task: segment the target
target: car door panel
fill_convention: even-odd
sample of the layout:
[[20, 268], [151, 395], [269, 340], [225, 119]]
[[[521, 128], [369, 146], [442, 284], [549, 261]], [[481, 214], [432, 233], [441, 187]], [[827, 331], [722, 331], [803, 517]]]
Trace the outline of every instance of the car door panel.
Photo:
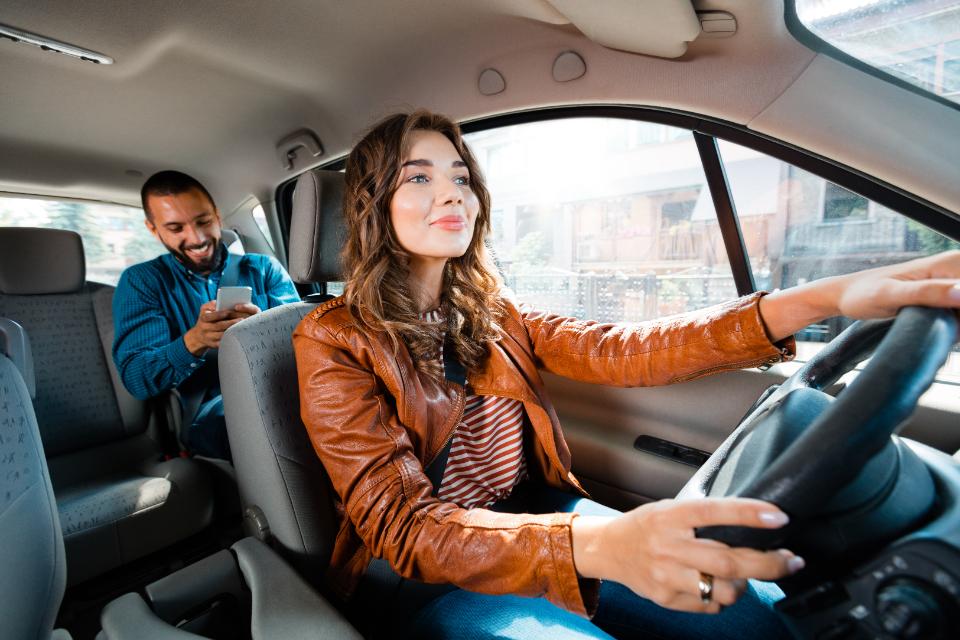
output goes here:
[[[619, 388], [581, 383], [546, 373], [544, 379], [559, 417], [573, 457], [573, 470], [594, 498], [617, 508], [626, 509], [649, 501], [673, 497], [695, 472], [696, 466], [637, 449], [634, 444], [638, 436], [647, 435], [709, 453], [714, 451], [733, 430], [752, 405], [769, 386], [781, 383], [798, 365], [778, 365], [767, 372], [754, 369], [729, 372], [667, 387], [641, 388]], [[960, 448], [960, 429], [956, 428], [956, 409], [944, 403], [956, 387], [940, 383], [925, 396], [916, 413], [903, 428], [903, 435], [950, 453]], [[828, 391], [836, 394], [843, 386], [836, 385]]]
[[639, 435], [647, 435], [703, 451], [712, 452], [723, 441], [766, 388], [783, 380], [783, 376], [756, 370], [741, 370], [670, 386], [650, 388], [619, 388], [580, 383], [549, 374], [544, 377], [572, 452], [574, 473], [589, 486], [599, 483], [625, 494], [621, 496], [612, 491], [620, 509], [651, 500], [673, 497], [696, 470], [695, 466], [636, 449], [634, 443]]

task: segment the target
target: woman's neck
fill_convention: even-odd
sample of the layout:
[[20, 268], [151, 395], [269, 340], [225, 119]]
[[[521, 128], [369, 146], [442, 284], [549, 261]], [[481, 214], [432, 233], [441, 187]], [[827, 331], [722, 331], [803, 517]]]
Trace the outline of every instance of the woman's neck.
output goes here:
[[439, 307], [442, 290], [443, 276], [446, 259], [427, 259], [420, 257], [419, 259], [411, 260], [409, 265], [410, 275], [409, 283], [411, 291], [415, 297], [418, 311], [422, 313]]

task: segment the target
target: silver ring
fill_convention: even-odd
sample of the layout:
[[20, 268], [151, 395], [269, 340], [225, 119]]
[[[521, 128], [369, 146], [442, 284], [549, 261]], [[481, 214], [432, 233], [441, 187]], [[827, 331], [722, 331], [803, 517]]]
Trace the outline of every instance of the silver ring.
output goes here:
[[701, 572], [699, 574], [698, 588], [700, 597], [703, 604], [710, 604], [712, 600], [714, 576]]

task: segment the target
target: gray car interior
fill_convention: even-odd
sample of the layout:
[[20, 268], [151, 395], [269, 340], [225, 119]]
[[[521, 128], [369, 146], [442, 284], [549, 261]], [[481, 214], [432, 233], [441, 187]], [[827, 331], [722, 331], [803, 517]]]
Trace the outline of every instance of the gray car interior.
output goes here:
[[[290, 336], [301, 319], [316, 307], [310, 301], [271, 309], [231, 328], [225, 335], [220, 352], [220, 368], [228, 430], [248, 531], [273, 544], [305, 576], [320, 578], [326, 565], [335, 532], [330, 491], [323, 468], [313, 449], [301, 421], [296, 368]], [[295, 282], [324, 282], [339, 279], [340, 269], [338, 250], [343, 225], [340, 207], [343, 189], [343, 173], [313, 169], [298, 178], [291, 222], [290, 272]]]
[[[70, 640], [70, 633], [52, 627], [66, 587], [66, 565], [55, 497], [46, 464], [38, 425], [22, 372], [9, 356], [30, 341], [25, 332], [10, 321], [0, 332], [0, 452], [3, 472], [0, 476], [0, 535], [5, 542], [0, 553], [5, 571], [18, 576], [18, 580], [0, 583], [0, 618], [4, 623], [4, 637], [44, 640]], [[251, 537], [236, 542], [229, 551], [223, 551], [146, 587], [160, 617], [139, 594], [127, 593], [104, 607], [100, 640], [121, 639], [171, 640], [203, 637], [173, 626], [183, 618], [184, 611], [204, 603], [203, 599], [229, 592], [249, 601], [251, 638], [359, 638], [343, 618], [270, 549]]]
[[0, 581], [0, 618], [3, 622], [3, 637], [44, 640], [51, 638], [71, 638], [66, 631], [52, 629], [62, 599], [66, 581], [66, 565], [57, 506], [47, 467], [31, 396], [17, 362], [23, 364], [23, 350], [29, 348], [29, 338], [23, 330], [13, 322], [0, 323], [0, 538], [5, 542], [0, 548], [0, 559], [4, 572], [18, 577], [16, 581]]
[[36, 391], [34, 405], [56, 499], [66, 549], [68, 584], [77, 584], [179, 541], [207, 527], [214, 516], [212, 483], [200, 462], [179, 458], [164, 461], [147, 405], [132, 397], [121, 384], [110, 355], [113, 333], [111, 307], [113, 287], [86, 282], [83, 246], [79, 235], [69, 231], [27, 228], [1, 228], [0, 233], [0, 316], [20, 324], [30, 338]]
[[[242, 625], [249, 618], [249, 636], [255, 640], [275, 638], [329, 640], [361, 637], [338, 611], [312, 588], [275, 552], [259, 540], [248, 536], [233, 544], [229, 551], [225, 550], [169, 575], [146, 588], [147, 600], [136, 593], [128, 593], [107, 604], [101, 615], [102, 630], [96, 640], [123, 640], [132, 639], [159, 640], [206, 637], [184, 630], [204, 622], [203, 616], [211, 611], [210, 606], [222, 601], [225, 595], [243, 600]], [[196, 618], [188, 617], [199, 610]]]
[[[219, 363], [229, 437], [249, 536], [231, 546], [237, 560], [224, 550], [145, 588], [151, 607], [137, 594], [128, 594], [106, 606], [102, 616], [103, 638], [124, 638], [137, 629], [154, 628], [158, 638], [198, 636], [164, 635], [184, 613], [225, 592], [240, 592], [242, 582], [251, 588], [251, 633], [253, 638], [361, 638], [343, 616], [305, 583], [304, 576], [318, 588], [336, 530], [327, 478], [301, 423], [295, 361], [290, 336], [300, 320], [316, 306], [313, 300], [269, 309], [229, 329], [220, 346]], [[336, 239], [342, 237], [341, 202], [344, 176], [337, 172], [314, 170], [298, 179], [292, 224], [291, 275], [300, 283], [323, 282], [336, 279], [340, 272]]]

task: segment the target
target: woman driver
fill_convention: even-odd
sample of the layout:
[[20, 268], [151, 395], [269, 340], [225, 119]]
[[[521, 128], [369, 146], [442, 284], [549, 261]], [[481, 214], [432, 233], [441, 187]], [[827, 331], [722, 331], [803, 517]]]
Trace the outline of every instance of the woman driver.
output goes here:
[[[556, 316], [519, 307], [505, 291], [484, 241], [490, 226], [490, 199], [478, 168], [455, 123], [439, 115], [421, 111], [387, 117], [355, 146], [347, 162], [344, 210], [347, 226], [345, 294], [318, 307], [301, 322], [294, 335], [304, 424], [341, 501], [342, 519], [327, 573], [332, 591], [358, 604], [370, 631], [408, 629], [417, 637], [652, 637], [771, 638], [788, 635], [769, 605], [779, 594], [775, 586], [746, 579], [774, 580], [803, 569], [804, 561], [787, 550], [761, 551], [730, 547], [694, 536], [696, 526], [783, 527], [789, 517], [770, 503], [734, 498], [654, 502], [621, 514], [589, 501], [571, 470], [570, 454], [538, 371], [542, 369], [580, 381], [623, 386], [656, 385], [792, 357], [794, 331], [836, 314], [858, 318], [891, 316], [902, 305], [960, 306], [960, 255], [952, 253], [815, 282], [767, 295], [761, 292], [705, 310], [637, 324], [601, 324]], [[402, 579], [383, 581], [383, 565], [370, 562], [381, 557]]]

